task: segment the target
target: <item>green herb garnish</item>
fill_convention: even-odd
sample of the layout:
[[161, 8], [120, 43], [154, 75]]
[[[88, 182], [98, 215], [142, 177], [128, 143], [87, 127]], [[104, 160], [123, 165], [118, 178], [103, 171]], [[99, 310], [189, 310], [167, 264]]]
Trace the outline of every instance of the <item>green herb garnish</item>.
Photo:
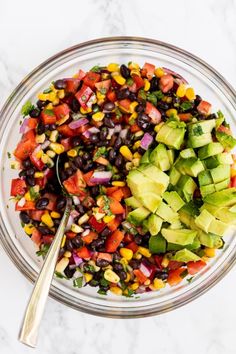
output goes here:
[[182, 111], [186, 111], [193, 108], [194, 103], [192, 102], [187, 101], [183, 102], [180, 106], [180, 107]]
[[146, 100], [147, 99], [145, 91], [142, 89], [140, 89], [138, 95], [141, 99]]
[[105, 290], [101, 289], [100, 288], [97, 292], [98, 294], [103, 295], [107, 295], [107, 292]]
[[110, 202], [109, 198], [105, 195], [103, 195], [104, 204], [103, 209], [105, 213], [106, 211], [107, 215], [112, 215], [111, 211], [110, 210]]
[[116, 118], [118, 119], [122, 117], [122, 113], [117, 106], [115, 109]]
[[48, 244], [43, 244], [40, 248], [40, 250], [36, 252], [37, 257], [38, 256], [43, 256], [41, 257], [45, 258], [48, 251], [50, 247], [50, 245]]
[[83, 276], [79, 277], [73, 280], [73, 286], [79, 288], [81, 288], [83, 285]]
[[11, 157], [11, 153], [9, 152], [7, 152], [7, 155], [10, 160]]
[[157, 100], [161, 100], [164, 96], [164, 95], [161, 90], [156, 90], [158, 91], [153, 91], [152, 94], [154, 94], [156, 96]]
[[147, 93], [147, 96], [146, 97], [149, 102], [151, 102], [155, 107], [157, 104], [157, 96], [156, 98], [155, 94], [151, 93]]
[[104, 147], [99, 147], [95, 154], [93, 158], [93, 161], [97, 160], [98, 158], [106, 154], [107, 152], [106, 147], [102, 146]]
[[101, 68], [101, 67], [97, 65], [97, 66], [92, 67], [90, 70], [90, 71], [94, 72], [98, 73], [96, 72], [100, 72]]
[[35, 192], [34, 187], [30, 187], [29, 191], [31, 199], [34, 200], [38, 198], [39, 197], [39, 193], [37, 192]]
[[203, 134], [203, 131], [201, 125], [197, 125], [197, 126], [193, 128], [193, 132], [195, 136], [199, 136]]
[[101, 286], [106, 287], [110, 284], [109, 283], [104, 277], [102, 280], [101, 278], [100, 284]]
[[47, 94], [53, 91], [52, 90], [51, 88], [50, 88], [46, 89], [43, 91], [43, 94]]
[[54, 114], [53, 110], [47, 109], [46, 110], [45, 108], [44, 113], [49, 116], [54, 116]]
[[126, 81], [126, 83], [128, 86], [132, 86], [134, 82], [132, 78], [128, 78]]
[[30, 111], [31, 111], [36, 107], [29, 101], [27, 101], [23, 106], [21, 110], [21, 114], [25, 117], [25, 116], [29, 115]]
[[107, 93], [107, 89], [104, 87], [103, 87], [99, 90], [102, 95], [105, 95]]
[[64, 279], [68, 279], [66, 280], [70, 279], [61, 273], [56, 271], [55, 270], [54, 274], [57, 278]]
[[194, 277], [191, 277], [185, 280], [189, 283], [191, 283]]

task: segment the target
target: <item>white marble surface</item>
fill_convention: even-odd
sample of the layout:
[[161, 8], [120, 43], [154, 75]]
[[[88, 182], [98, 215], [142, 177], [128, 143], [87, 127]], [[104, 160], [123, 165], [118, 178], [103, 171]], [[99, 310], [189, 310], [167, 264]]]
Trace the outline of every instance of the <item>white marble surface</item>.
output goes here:
[[[98, 37], [114, 35], [134, 35], [160, 39], [184, 48], [203, 58], [223, 74], [235, 88], [236, 84], [236, 0], [200, 0], [196, 1], [182, 0], [175, 1], [139, 0], [88, 0], [84, 1], [72, 0], [66, 2], [59, 0], [23, 1], [1, 0], [0, 8], [0, 105], [4, 101], [16, 84], [33, 68], [48, 57], [62, 49], [80, 42]], [[232, 354], [236, 352], [235, 345], [236, 289], [235, 280], [236, 270], [234, 269], [216, 287], [194, 302], [173, 312], [156, 317], [132, 320], [113, 320], [90, 316], [73, 311], [50, 299], [48, 303], [41, 330], [39, 343], [35, 353], [52, 354], [119, 354], [136, 354], [156, 352], [166, 354]], [[32, 287], [17, 270], [0, 247], [0, 354], [23, 354], [33, 351], [17, 342], [17, 335], [23, 312]]]

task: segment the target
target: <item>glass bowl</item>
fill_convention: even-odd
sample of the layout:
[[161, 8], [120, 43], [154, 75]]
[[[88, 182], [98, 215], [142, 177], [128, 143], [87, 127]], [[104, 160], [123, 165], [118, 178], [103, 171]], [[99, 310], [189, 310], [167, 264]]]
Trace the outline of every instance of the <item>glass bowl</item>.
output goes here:
[[[117, 37], [113, 38], [104, 38], [80, 44], [61, 52], [47, 60], [28, 75], [17, 87], [8, 99], [1, 111], [0, 118], [0, 218], [0, 240], [5, 250], [16, 266], [29, 280], [34, 281], [40, 268], [41, 261], [35, 254], [35, 249], [32, 241], [26, 236], [21, 227], [18, 215], [14, 210], [14, 203], [9, 200], [10, 181], [17, 175], [17, 171], [11, 169], [7, 152], [13, 151], [20, 136], [19, 132], [20, 112], [22, 105], [28, 100], [34, 101], [37, 93], [48, 86], [54, 79], [72, 76], [79, 68], [86, 70], [96, 65], [103, 65], [111, 62], [126, 63], [131, 60], [142, 65], [145, 61], [153, 63], [157, 66], [167, 67], [179, 73], [188, 80], [198, 93], [208, 101], [212, 102], [214, 110], [222, 109], [235, 131], [236, 103], [236, 93], [226, 80], [210, 66], [195, 56], [181, 49], [159, 41], [142, 38], [128, 37]], [[54, 278], [49, 295], [57, 300], [78, 310], [101, 316], [126, 318], [153, 315], [174, 309], [193, 300], [205, 292], [220, 280], [230, 269], [236, 261], [236, 239], [233, 229], [225, 238], [225, 248], [218, 251], [216, 256], [194, 279], [191, 283], [184, 281], [179, 285], [172, 288], [168, 286], [160, 291], [141, 294], [140, 297], [128, 298], [112, 295], [104, 296], [97, 294], [96, 289], [88, 286], [82, 289], [75, 289], [70, 282]]]

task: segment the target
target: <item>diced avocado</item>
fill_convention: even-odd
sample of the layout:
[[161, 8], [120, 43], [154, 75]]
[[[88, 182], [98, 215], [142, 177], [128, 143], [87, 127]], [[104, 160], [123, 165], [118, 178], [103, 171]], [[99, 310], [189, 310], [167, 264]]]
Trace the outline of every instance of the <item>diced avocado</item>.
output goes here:
[[165, 145], [161, 144], [158, 144], [156, 148], [151, 152], [150, 157], [150, 162], [160, 169], [161, 171], [165, 171], [169, 170], [171, 166]]
[[146, 164], [150, 163], [150, 155], [151, 151], [152, 150], [148, 149], [141, 158], [140, 163], [141, 164]]
[[188, 131], [190, 135], [199, 136], [200, 136], [206, 133], [211, 133], [211, 132], [215, 126], [215, 119], [211, 119], [209, 120], [205, 120], [194, 123], [188, 125]]
[[207, 171], [203, 171], [199, 173], [198, 177], [199, 185], [201, 186], [210, 185], [208, 184], [213, 184], [213, 181], [210, 171], [206, 170]]
[[228, 229], [229, 227], [230, 226], [226, 224], [219, 220], [215, 219], [210, 223], [210, 225], [208, 229], [209, 232], [220, 236], [223, 236]]
[[173, 257], [172, 256], [172, 260], [178, 261], [180, 262], [184, 262], [186, 263], [192, 261], [196, 262], [197, 261], [202, 259], [197, 255], [186, 248], [183, 249], [178, 251], [177, 251]]
[[193, 177], [197, 177], [200, 172], [204, 171], [205, 168], [204, 167], [203, 163], [199, 159], [192, 157], [193, 158], [185, 159], [184, 162], [183, 167], [185, 171], [185, 175], [186, 174]]
[[230, 209], [226, 207], [221, 207], [215, 206], [211, 204], [204, 203], [202, 207], [201, 206], [201, 210], [205, 209], [207, 210], [214, 216], [221, 221], [227, 224], [231, 224], [236, 225], [236, 209], [232, 209], [235, 207], [230, 208]]
[[211, 224], [211, 222], [216, 220], [213, 215], [209, 213], [209, 212], [205, 209], [201, 211], [200, 215], [195, 218], [195, 224], [202, 230], [206, 232], [208, 232], [209, 228]]
[[201, 244], [207, 247], [212, 248], [218, 248], [218, 246], [222, 244], [221, 237], [217, 235], [210, 233], [206, 233], [202, 231], [201, 230], [198, 234], [199, 239]]
[[186, 212], [181, 210], [179, 212], [179, 217], [181, 222], [187, 226], [190, 226], [190, 224], [192, 216]]
[[163, 236], [167, 241], [168, 242], [177, 244], [185, 246], [186, 245], [191, 244], [194, 242], [193, 241], [197, 235], [197, 231], [188, 229], [173, 230], [164, 228], [162, 228], [161, 232]]
[[228, 188], [230, 182], [230, 178], [229, 178], [225, 179], [226, 180], [220, 182], [216, 184], [215, 185], [215, 189], [216, 191], [220, 191], [225, 189]]
[[179, 250], [183, 248], [186, 248], [190, 250], [194, 250], [198, 249], [201, 245], [198, 237], [196, 237], [193, 242], [194, 243], [183, 246], [176, 244], [171, 243], [167, 243], [167, 251], [175, 251]]
[[[229, 210], [229, 212], [234, 213], [236, 213], [236, 205], [233, 205]], [[236, 218], [236, 215], [235, 216]]]
[[183, 159], [180, 157], [178, 157], [174, 165], [174, 166], [179, 172], [180, 173], [185, 175], [186, 173], [184, 167], [184, 165], [185, 159]]
[[196, 155], [195, 151], [191, 148], [186, 148], [188, 149], [185, 149], [181, 151], [180, 150], [180, 155], [183, 159], [187, 159], [192, 157], [196, 157]]
[[198, 136], [190, 135], [189, 134], [188, 145], [188, 146], [194, 148], [198, 148], [208, 144], [212, 142], [212, 137], [211, 133], [206, 133]]
[[225, 120], [224, 114], [219, 110], [217, 113], [218, 118], [217, 116], [216, 121], [216, 127], [215, 125], [216, 130], [218, 129], [221, 124], [222, 126], [222, 124]]
[[201, 195], [203, 198], [210, 194], [214, 193], [216, 191], [215, 184], [208, 184], [210, 185], [201, 186], [200, 189]]
[[204, 202], [207, 203], [215, 205], [219, 207], [229, 207], [234, 205], [235, 203], [236, 205], [236, 188], [229, 188], [229, 189], [216, 192], [212, 194], [207, 196], [204, 198]]
[[158, 234], [160, 230], [162, 225], [163, 219], [162, 219], [158, 216], [154, 214], [152, 214], [148, 217], [147, 224], [148, 225], [146, 225], [149, 231], [152, 236]]
[[133, 196], [130, 197], [125, 199], [125, 202], [127, 206], [129, 206], [134, 209], [141, 207], [143, 205]]
[[217, 130], [216, 133], [216, 137], [218, 141], [222, 144], [224, 148], [229, 149], [233, 149], [236, 145], [236, 139], [233, 138], [233, 136], [229, 135], [224, 132], [221, 132]]
[[135, 225], [136, 226], [140, 225], [148, 216], [150, 213], [150, 211], [143, 207], [140, 207], [130, 212], [127, 217], [127, 221]]
[[[158, 195], [159, 195], [165, 191], [166, 187], [166, 184], [165, 186], [161, 183], [155, 181], [149, 178], [142, 173], [136, 169], [137, 170], [131, 170], [128, 175], [127, 178], [127, 183], [130, 189], [131, 189], [132, 195], [136, 197], [137, 198], [141, 195], [142, 195], [146, 193], [154, 193]], [[167, 179], [168, 181], [168, 177], [167, 175]]]
[[[154, 193], [157, 193], [157, 194], [162, 195], [167, 188], [169, 183], [169, 176], [165, 173], [155, 166], [151, 164], [147, 164], [149, 165], [141, 165], [138, 167], [138, 171], [139, 171], [147, 178], [149, 178], [151, 183], [154, 182], [156, 185], [158, 189], [158, 193], [156, 189], [151, 191]], [[130, 174], [129, 172], [129, 174], [128, 177]]]
[[217, 167], [219, 164], [220, 166], [220, 164], [217, 158], [218, 155], [217, 155], [210, 157], [204, 160], [204, 163], [207, 169], [211, 169]]
[[175, 219], [177, 220], [172, 221], [169, 227], [171, 229], [179, 229], [183, 228], [183, 226], [180, 220], [179, 219]]
[[172, 148], [179, 150], [184, 140], [184, 137], [186, 129], [185, 126], [180, 123], [172, 121], [164, 123], [157, 134], [156, 139], [157, 142], [162, 143]]
[[169, 177], [170, 177], [170, 182], [174, 187], [177, 184], [181, 176], [181, 173], [173, 166], [171, 169]]
[[160, 217], [165, 221], [170, 223], [175, 220], [178, 219], [178, 213], [174, 212], [171, 208], [171, 207], [166, 204], [162, 201], [159, 206], [157, 210], [156, 209], [156, 214]]
[[202, 147], [198, 150], [198, 157], [202, 160], [207, 158], [221, 153], [224, 151], [224, 147], [218, 142], [212, 142]]
[[173, 191], [169, 192], [165, 192], [163, 195], [163, 199], [170, 205], [172, 209], [176, 212], [180, 209], [182, 208], [185, 203], [183, 200], [176, 191]]
[[194, 217], [200, 214], [200, 211], [199, 210], [202, 205], [202, 203], [195, 200], [193, 201], [191, 201], [183, 206], [181, 209], [181, 211], [183, 211]]
[[155, 213], [160, 204], [162, 200], [160, 196], [151, 192], [149, 193], [144, 193], [139, 195], [138, 198], [142, 205], [152, 212], [153, 213]]
[[171, 167], [173, 165], [175, 156], [175, 153], [173, 149], [169, 149], [171, 150], [167, 150], [167, 153]]
[[233, 160], [232, 155], [231, 153], [224, 152], [216, 156], [217, 159], [219, 163], [224, 164], [233, 164]]
[[215, 168], [210, 170], [210, 171], [212, 178], [214, 184], [218, 183], [230, 177], [230, 165], [219, 165], [219, 166]]
[[175, 188], [176, 190], [182, 198], [183, 198], [188, 202], [192, 199], [193, 195], [194, 192], [197, 187], [196, 183], [195, 182], [190, 176], [184, 175], [185, 176], [181, 176]]
[[166, 241], [164, 237], [160, 235], [155, 235], [157, 236], [151, 236], [149, 240], [149, 249], [152, 254], [165, 253], [166, 251]]

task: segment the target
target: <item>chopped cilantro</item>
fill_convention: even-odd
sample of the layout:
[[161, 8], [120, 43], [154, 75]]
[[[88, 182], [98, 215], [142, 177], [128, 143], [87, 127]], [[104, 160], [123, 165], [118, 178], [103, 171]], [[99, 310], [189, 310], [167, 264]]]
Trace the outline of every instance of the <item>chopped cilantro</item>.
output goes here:
[[21, 110], [21, 113], [24, 117], [28, 115], [32, 109], [33, 110], [35, 108], [33, 104], [29, 101], [27, 101], [23, 106]]
[[21, 227], [24, 228], [25, 224], [21, 221]]
[[68, 281], [68, 278], [66, 276], [59, 272], [55, 271], [54, 273], [56, 277], [57, 277], [61, 279], [67, 279]]
[[132, 86], [134, 82], [132, 78], [128, 78], [126, 81], [126, 83], [128, 86]]
[[73, 280], [73, 286], [79, 288], [81, 288], [83, 285], [83, 276], [79, 277]]
[[103, 195], [106, 194], [106, 190], [104, 186], [100, 185], [99, 186], [99, 194]]
[[92, 72], [100, 72], [101, 68], [101, 67], [97, 65], [97, 66], [92, 67], [90, 70]]
[[223, 113], [219, 110], [217, 112], [217, 117], [220, 118], [224, 119], [225, 118]]
[[40, 250], [36, 252], [37, 257], [38, 256], [43, 256], [41, 257], [45, 258], [50, 246], [49, 244], [43, 244], [40, 248]]
[[125, 289], [127, 290], [127, 293], [122, 294], [127, 297], [133, 297], [134, 293], [135, 292], [131, 289], [129, 288]]
[[95, 271], [95, 270], [94, 266], [89, 264], [85, 264], [83, 268], [83, 271], [86, 272], [94, 273]]
[[154, 94], [156, 96], [157, 100], [161, 100], [164, 96], [164, 95], [161, 90], [157, 90], [159, 91], [153, 91], [152, 94]]
[[100, 284], [101, 286], [106, 287], [110, 284], [109, 283], [104, 277], [102, 280], [101, 278]]
[[43, 91], [43, 94], [46, 94], [52, 92], [52, 89], [50, 88], [46, 89]]
[[118, 119], [122, 117], [122, 113], [117, 106], [115, 109], [116, 118]]
[[155, 94], [151, 93], [147, 93], [147, 100], [152, 103], [152, 104], [156, 106], [157, 104], [157, 96], [156, 98]]
[[45, 108], [44, 113], [49, 116], [54, 116], [54, 114], [53, 110], [47, 109], [46, 110]]
[[107, 93], [107, 89], [104, 87], [103, 87], [99, 90], [102, 95], [105, 95]]
[[203, 131], [201, 125], [197, 125], [194, 129], [193, 127], [193, 132], [195, 136], [199, 136], [203, 134]]
[[138, 95], [141, 99], [146, 100], [147, 96], [146, 98], [146, 94], [145, 91], [141, 89], [141, 91], [140, 89]]
[[111, 211], [110, 210], [110, 202], [109, 198], [105, 195], [103, 196], [104, 204], [103, 209], [107, 214], [108, 215], [112, 215]]
[[106, 154], [107, 152], [106, 148], [104, 145], [103, 147], [99, 147], [95, 154], [93, 158], [93, 161], [97, 160], [98, 158]]
[[185, 270], [180, 274], [181, 278], [185, 278], [188, 274], [187, 268], [186, 270]]
[[186, 279], [188, 283], [191, 283], [194, 277], [189, 277], [191, 278]]
[[193, 108], [194, 103], [189, 101], [184, 101], [186, 102], [181, 103], [180, 107], [183, 112], [184, 110], [184, 112], [188, 110]]
[[11, 157], [11, 153], [9, 152], [7, 152], [7, 155], [10, 160]]
[[34, 187], [30, 187], [29, 191], [31, 199], [34, 200], [38, 198], [39, 197], [39, 193], [35, 192]]
[[107, 292], [103, 289], [99, 289], [97, 292], [98, 294], [103, 295], [107, 295]]

